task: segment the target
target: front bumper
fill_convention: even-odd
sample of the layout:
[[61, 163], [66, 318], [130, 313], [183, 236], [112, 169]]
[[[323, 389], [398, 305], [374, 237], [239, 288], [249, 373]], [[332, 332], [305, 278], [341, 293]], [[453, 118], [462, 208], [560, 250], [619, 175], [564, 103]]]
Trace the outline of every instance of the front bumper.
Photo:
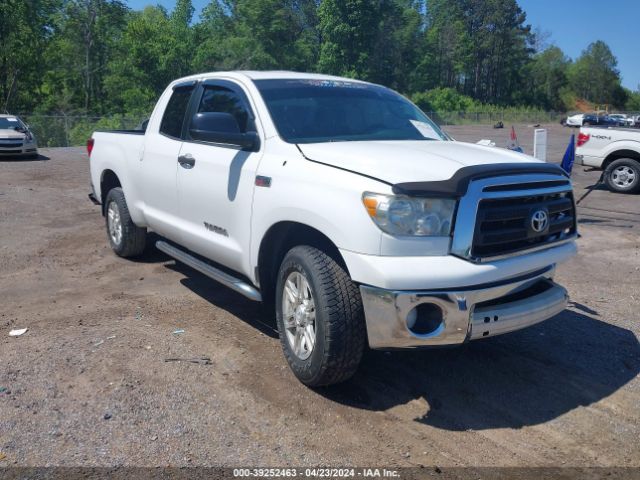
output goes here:
[[0, 146], [0, 157], [17, 157], [35, 155], [37, 154], [37, 147], [35, 146], [22, 147], [18, 148], [13, 148]]
[[[391, 349], [462, 344], [469, 340], [497, 335], [517, 330], [543, 321], [565, 310], [568, 300], [568, 295], [565, 289], [552, 281], [554, 266], [523, 277], [501, 283], [454, 290], [414, 291], [392, 291], [364, 285], [360, 287], [365, 313], [369, 344], [373, 349]], [[407, 327], [407, 317], [414, 308], [423, 303], [436, 305], [441, 312], [441, 320], [433, 330], [425, 334], [415, 333]]]
[[597, 157], [586, 155], [580, 154], [576, 154], [575, 159], [575, 164], [587, 167], [591, 167], [597, 169], [601, 169], [604, 161], [604, 157]]

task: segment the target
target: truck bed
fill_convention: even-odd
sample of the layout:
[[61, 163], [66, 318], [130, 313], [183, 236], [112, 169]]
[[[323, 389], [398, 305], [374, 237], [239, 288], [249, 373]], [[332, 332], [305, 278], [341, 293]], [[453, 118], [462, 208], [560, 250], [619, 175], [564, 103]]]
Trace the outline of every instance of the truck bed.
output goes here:
[[[110, 131], [95, 131], [92, 136], [94, 143], [90, 159], [92, 182], [97, 198], [101, 198], [100, 186], [103, 172], [108, 169], [114, 172], [126, 188], [126, 184], [137, 175], [145, 140], [144, 132], [139, 130], [112, 130]], [[132, 196], [136, 190], [132, 188], [131, 192]]]
[[611, 128], [594, 126], [581, 127], [577, 142], [576, 157], [576, 163], [589, 167], [601, 169], [606, 168], [607, 163], [618, 158], [636, 158], [640, 157], [640, 130], [635, 128], [615, 127]]
[[602, 131], [602, 130], [606, 131], [610, 131], [621, 132], [625, 134], [640, 135], [640, 128], [628, 126], [629, 127], [621, 127], [599, 126], [583, 126], [580, 131], [585, 131], [590, 129]]
[[133, 129], [118, 129], [114, 130], [97, 130], [93, 133], [113, 133], [120, 134], [139, 135], [143, 135], [145, 134], [145, 130]]

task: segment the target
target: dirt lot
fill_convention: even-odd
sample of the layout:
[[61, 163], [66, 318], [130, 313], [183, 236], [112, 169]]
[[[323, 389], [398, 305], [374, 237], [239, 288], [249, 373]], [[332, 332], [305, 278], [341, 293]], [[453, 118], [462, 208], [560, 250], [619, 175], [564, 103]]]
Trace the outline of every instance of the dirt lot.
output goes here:
[[[0, 396], [0, 466], [202, 466], [371, 465], [416, 466], [640, 466], [640, 389], [639, 256], [640, 198], [595, 190], [580, 210], [580, 255], [558, 270], [558, 280], [569, 288], [573, 303], [568, 311], [531, 329], [451, 349], [393, 353], [369, 352], [356, 378], [342, 386], [312, 391], [297, 382], [284, 361], [271, 318], [264, 315], [259, 304], [252, 303], [153, 250], [136, 262], [119, 259], [109, 250], [99, 210], [88, 201], [88, 161], [83, 149], [44, 150], [45, 161], [0, 161], [0, 386], [6, 389]], [[459, 141], [492, 138], [504, 146], [509, 132], [488, 127], [452, 127], [448, 129]], [[550, 159], [559, 161], [571, 130], [550, 126]], [[574, 182], [579, 193], [599, 177], [576, 166]], [[166, 357], [211, 357], [211, 365], [165, 361]], [[520, 141], [529, 152], [534, 129], [519, 126]], [[21, 338], [9, 338], [10, 328], [30, 328]]]

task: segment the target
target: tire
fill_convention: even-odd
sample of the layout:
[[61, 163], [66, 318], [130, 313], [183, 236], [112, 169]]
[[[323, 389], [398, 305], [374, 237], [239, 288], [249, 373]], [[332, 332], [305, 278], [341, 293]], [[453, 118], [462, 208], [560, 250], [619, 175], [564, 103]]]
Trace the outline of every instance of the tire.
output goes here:
[[605, 170], [604, 178], [608, 188], [614, 192], [625, 193], [636, 193], [640, 191], [640, 163], [633, 159], [622, 158], [614, 161], [609, 164]]
[[[279, 269], [276, 288], [276, 315], [281, 344], [287, 361], [294, 374], [303, 384], [313, 387], [330, 385], [342, 382], [353, 376], [361, 362], [366, 340], [366, 327], [359, 288], [340, 265], [325, 253], [311, 246], [296, 246], [287, 253]], [[302, 302], [295, 311], [302, 310], [298, 315], [291, 315], [292, 306]], [[311, 345], [307, 337], [310, 332], [315, 339]], [[297, 337], [300, 337], [298, 352], [295, 347]], [[302, 285], [300, 278], [307, 282]], [[302, 330], [305, 335], [297, 335]]]
[[135, 225], [132, 220], [128, 209], [124, 194], [120, 186], [110, 190], [107, 194], [105, 201], [105, 223], [108, 239], [112, 249], [118, 256], [128, 258], [140, 255], [145, 250], [147, 233], [146, 228], [142, 228]]

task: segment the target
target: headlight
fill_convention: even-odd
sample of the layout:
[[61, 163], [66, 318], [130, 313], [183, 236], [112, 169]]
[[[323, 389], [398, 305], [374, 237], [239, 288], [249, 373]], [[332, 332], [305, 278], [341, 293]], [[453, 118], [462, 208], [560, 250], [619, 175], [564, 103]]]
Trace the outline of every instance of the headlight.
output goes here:
[[377, 194], [366, 191], [363, 195], [363, 203], [369, 215], [380, 229], [392, 235], [423, 236], [450, 236], [456, 203], [454, 199], [432, 198], [423, 198]]

